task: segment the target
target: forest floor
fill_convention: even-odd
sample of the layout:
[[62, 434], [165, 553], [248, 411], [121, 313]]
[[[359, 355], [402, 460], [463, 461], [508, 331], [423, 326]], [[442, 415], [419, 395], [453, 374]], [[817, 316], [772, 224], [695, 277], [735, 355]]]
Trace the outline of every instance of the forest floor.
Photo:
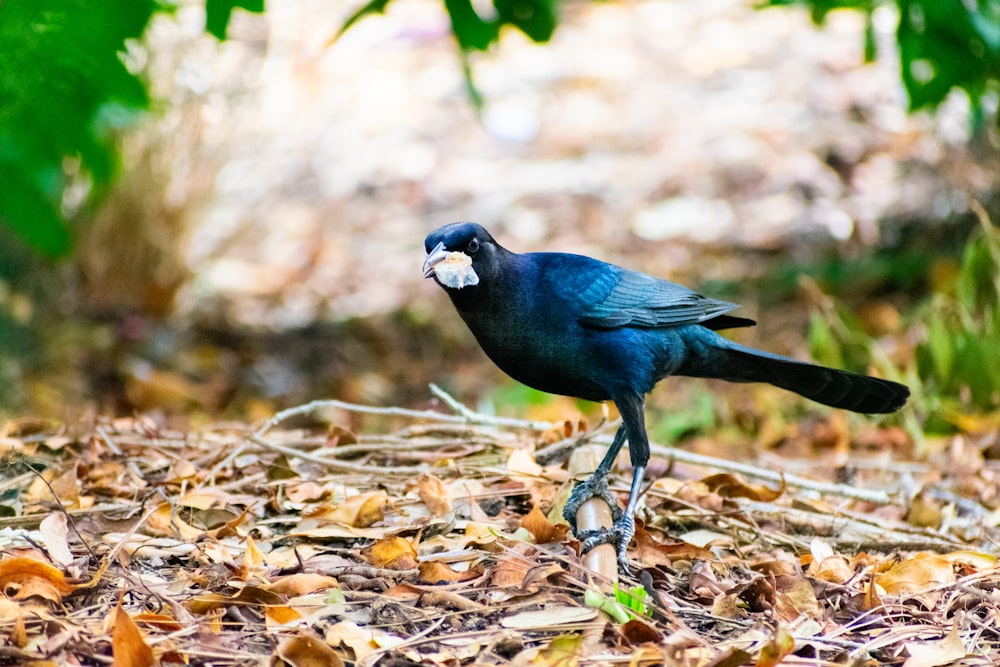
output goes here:
[[[845, 420], [835, 413], [816, 415], [766, 450], [744, 441], [745, 462], [713, 457], [713, 437], [677, 449], [656, 445], [628, 574], [588, 569], [560, 514], [575, 473], [596, 463], [615, 423], [588, 424], [577, 416], [550, 423], [477, 415], [435, 388], [439, 411], [418, 411], [323, 401], [288, 410], [261, 424], [221, 423], [178, 432], [141, 416], [66, 427], [25, 420], [7, 423], [0, 442], [7, 453], [2, 482], [7, 512], [0, 520], [2, 610], [0, 664], [229, 665], [700, 665], [993, 665], [1000, 659], [996, 508], [1000, 492], [1000, 468], [984, 458], [983, 443], [959, 436], [933, 442], [918, 462], [908, 438], [897, 428], [875, 425], [849, 436]], [[625, 494], [630, 470], [623, 456], [611, 487]]]

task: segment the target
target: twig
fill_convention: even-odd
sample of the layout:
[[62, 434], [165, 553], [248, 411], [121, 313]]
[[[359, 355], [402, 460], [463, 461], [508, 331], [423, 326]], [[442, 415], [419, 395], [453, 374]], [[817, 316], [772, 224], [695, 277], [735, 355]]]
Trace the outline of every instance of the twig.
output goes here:
[[372, 474], [379, 475], [413, 475], [417, 473], [430, 471], [429, 467], [425, 465], [409, 466], [399, 466], [367, 465], [346, 462], [314, 455], [300, 450], [273, 442], [260, 436], [258, 432], [247, 437], [250, 441], [260, 446], [297, 458], [324, 466], [337, 471], [368, 475]]
[[434, 383], [430, 383], [429, 388], [432, 394], [441, 400], [466, 421], [472, 423], [485, 424], [530, 430], [543, 431], [552, 429], [555, 425], [549, 422], [516, 419], [487, 415], [475, 412], [466, 407]]
[[524, 430], [543, 431], [553, 428], [553, 424], [546, 422], [514, 419], [481, 414], [469, 409], [435, 385], [430, 384], [431, 392], [459, 414], [450, 415], [430, 410], [414, 410], [397, 407], [377, 407], [360, 405], [332, 399], [317, 400], [278, 412], [252, 434], [258, 438], [278, 424], [294, 416], [309, 414], [324, 408], [332, 408], [361, 413], [422, 419], [451, 423], [468, 423], [499, 426]]
[[[774, 471], [749, 464], [730, 461], [651, 443], [650, 448], [652, 453], [668, 459], [690, 464], [706, 466], [729, 472], [739, 473], [754, 478], [812, 491], [823, 494], [832, 495], [886, 505], [893, 503], [894, 495], [884, 491], [859, 488], [843, 484], [829, 483]], [[611, 438], [601, 438], [609, 443]]]

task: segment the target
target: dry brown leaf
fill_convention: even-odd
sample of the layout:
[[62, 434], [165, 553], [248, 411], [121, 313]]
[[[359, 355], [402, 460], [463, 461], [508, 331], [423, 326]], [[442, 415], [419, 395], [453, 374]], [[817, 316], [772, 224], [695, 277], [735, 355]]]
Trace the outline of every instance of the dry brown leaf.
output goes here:
[[532, 664], [538, 667], [575, 667], [579, 664], [583, 648], [584, 635], [577, 634], [557, 637], [546, 647], [539, 651]]
[[812, 585], [806, 580], [798, 577], [791, 586], [783, 587], [777, 596], [776, 613], [788, 622], [792, 622], [802, 615], [815, 619], [823, 618], [823, 611], [817, 599]]
[[384, 518], [384, 510], [388, 503], [388, 496], [385, 491], [379, 490], [356, 495], [333, 507], [318, 508], [317, 510], [306, 515], [310, 518], [317, 518], [357, 528], [368, 528]]
[[665, 565], [669, 567], [679, 560], [713, 560], [714, 556], [710, 551], [690, 544], [685, 541], [668, 544], [661, 543], [654, 539], [646, 529], [641, 521], [636, 521], [635, 548], [637, 559], [647, 566]]
[[622, 625], [620, 629], [621, 634], [631, 646], [636, 647], [644, 643], [653, 643], [660, 644], [664, 639], [663, 634], [644, 621], [639, 619], [631, 619]]
[[785, 492], [787, 485], [783, 479], [779, 489], [774, 490], [762, 485], [751, 484], [743, 480], [739, 476], [729, 473], [719, 473], [702, 479], [701, 483], [709, 489], [724, 498], [745, 498], [762, 502], [772, 502], [778, 498]]
[[483, 570], [481, 566], [463, 571], [456, 571], [446, 564], [439, 561], [426, 561], [419, 564], [419, 578], [421, 582], [428, 584], [450, 583], [455, 582], [468, 581], [482, 576]]
[[169, 503], [162, 503], [156, 510], [149, 515], [145, 527], [153, 535], [175, 537], [185, 542], [195, 542], [203, 535], [204, 531], [194, 527], [182, 520], [177, 514], [173, 505]]
[[332, 494], [329, 488], [312, 481], [304, 481], [300, 482], [287, 484], [284, 488], [284, 493], [288, 500], [294, 503], [300, 503], [317, 502], [327, 498]]
[[153, 653], [135, 622], [121, 606], [120, 597], [113, 617], [112, 640], [112, 650], [113, 660], [112, 667], [152, 667], [155, 663]]
[[819, 562], [814, 561], [810, 565], [807, 571], [808, 575], [820, 580], [834, 583], [843, 584], [854, 576], [854, 572], [845, 558], [841, 556], [830, 556]]
[[246, 537], [246, 546], [244, 552], [242, 564], [242, 568], [244, 576], [250, 572], [262, 569], [265, 564], [265, 556], [257, 547], [255, 541], [249, 536]]
[[22, 556], [16, 556], [0, 560], [0, 589], [6, 596], [16, 600], [23, 600], [35, 596], [57, 603], [61, 602], [62, 598], [75, 590], [75, 586], [67, 582], [62, 572], [48, 563]]
[[375, 630], [360, 627], [357, 623], [349, 620], [343, 620], [327, 628], [324, 635], [326, 642], [330, 645], [344, 645], [355, 653], [355, 664], [363, 664], [366, 658], [378, 649], [378, 645], [375, 640]]
[[887, 571], [875, 574], [875, 581], [887, 594], [900, 596], [920, 594], [945, 584], [949, 584], [955, 581], [954, 571], [951, 563], [947, 558], [934, 554], [922, 553], [893, 564]]
[[534, 538], [536, 544], [544, 544], [564, 541], [569, 531], [569, 526], [566, 524], [552, 524], [535, 504], [529, 514], [521, 519], [521, 527], [527, 530]]
[[417, 488], [417, 494], [433, 516], [440, 516], [449, 513], [452, 509], [452, 499], [448, 488], [441, 479], [427, 472], [418, 476], [415, 481]]
[[955, 624], [947, 635], [939, 641], [917, 642], [906, 642], [904, 645], [910, 657], [904, 662], [903, 667], [939, 667], [950, 664], [965, 657], [967, 653], [959, 633], [957, 624]]
[[781, 663], [785, 657], [789, 655], [794, 649], [795, 643], [794, 637], [785, 629], [779, 627], [774, 634], [762, 649], [756, 663], [756, 667], [775, 667]]
[[518, 544], [508, 553], [503, 554], [489, 570], [489, 580], [491, 585], [500, 588], [523, 588], [527, 574], [535, 565], [533, 554], [530, 550], [536, 549], [529, 544]]
[[133, 616], [132, 619], [136, 624], [153, 627], [166, 632], [175, 632], [181, 630], [184, 626], [175, 617], [164, 614], [144, 613], [140, 613]]
[[63, 566], [69, 565], [74, 559], [68, 543], [68, 522], [65, 514], [61, 512], [54, 512], [41, 521], [39, 528], [43, 542], [50, 557], [57, 563]]
[[279, 578], [266, 587], [269, 591], [282, 595], [286, 595], [290, 597], [295, 597], [318, 591], [327, 590], [333, 588], [339, 588], [339, 583], [335, 578], [314, 573], [298, 573]]
[[361, 555], [371, 564], [376, 567], [381, 567], [394, 570], [403, 570], [414, 569], [418, 567], [417, 553], [412, 543], [403, 538], [397, 536], [383, 539], [363, 549]]
[[292, 667], [343, 667], [343, 662], [328, 644], [313, 634], [309, 633], [296, 635], [288, 638], [281, 642], [276, 651], [276, 656]]
[[524, 612], [505, 617], [500, 622], [502, 627], [510, 629], [534, 629], [545, 628], [557, 625], [585, 622], [596, 618], [599, 612], [596, 608], [559, 605], [547, 605], [544, 609]]
[[514, 449], [509, 456], [507, 463], [507, 470], [512, 475], [521, 475], [531, 477], [537, 477], [541, 475], [543, 468], [535, 462], [533, 453], [525, 449]]

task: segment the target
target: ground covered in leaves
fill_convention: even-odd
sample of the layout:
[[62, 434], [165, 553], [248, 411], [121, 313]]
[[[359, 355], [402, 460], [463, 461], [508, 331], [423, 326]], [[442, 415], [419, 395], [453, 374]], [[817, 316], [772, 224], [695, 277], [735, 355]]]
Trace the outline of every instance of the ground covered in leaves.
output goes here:
[[[783, 459], [780, 448], [749, 462], [732, 462], [677, 448], [654, 447], [654, 459], [670, 463], [654, 470], [639, 513], [643, 523], [629, 553], [635, 570], [627, 576], [589, 571], [559, 515], [575, 474], [597, 460], [615, 425], [511, 420], [474, 414], [441, 394], [444, 411], [430, 412], [321, 402], [282, 412], [264, 424], [222, 423], [180, 433], [141, 417], [69, 426], [23, 421], [9, 422], [2, 432], [0, 547], [0, 664], [149, 666], [155, 664], [226, 665], [693, 665], [991, 665], [1000, 660], [1000, 571], [996, 566], [998, 474], [983, 457], [984, 442], [958, 436], [929, 451], [933, 463], [903, 463], [907, 438], [889, 428], [867, 431], [868, 449], [834, 417], [819, 417], [811, 433], [839, 432], [852, 456], [808, 461]], [[629, 470], [624, 456], [613, 488], [626, 492]]]

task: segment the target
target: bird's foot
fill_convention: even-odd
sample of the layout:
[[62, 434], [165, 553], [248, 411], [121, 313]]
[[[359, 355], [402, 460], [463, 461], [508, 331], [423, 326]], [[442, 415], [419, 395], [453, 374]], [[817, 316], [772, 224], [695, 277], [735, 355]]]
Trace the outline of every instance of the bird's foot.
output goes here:
[[627, 549], [636, 531], [634, 516], [622, 512], [611, 527], [592, 531], [585, 531], [578, 536], [582, 540], [581, 551], [585, 553], [602, 544], [613, 544], [616, 548], [617, 560], [620, 571], [627, 574], [631, 572], [627, 554]]
[[575, 486], [564, 508], [563, 515], [569, 524], [574, 535], [579, 538], [577, 523], [577, 512], [584, 503], [593, 498], [599, 498], [605, 501], [611, 510], [613, 520], [616, 524], [622, 518], [623, 514], [616, 497], [610, 491], [608, 481], [608, 475], [597, 472]]

